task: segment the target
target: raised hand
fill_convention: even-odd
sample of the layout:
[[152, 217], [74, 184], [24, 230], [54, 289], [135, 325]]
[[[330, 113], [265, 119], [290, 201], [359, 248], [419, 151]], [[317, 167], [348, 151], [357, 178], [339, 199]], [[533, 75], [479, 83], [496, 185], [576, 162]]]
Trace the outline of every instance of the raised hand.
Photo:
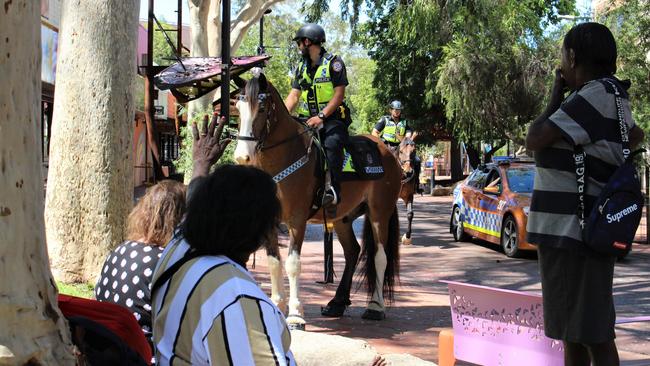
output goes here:
[[226, 123], [225, 117], [221, 117], [217, 124], [219, 118], [217, 112], [212, 115], [212, 121], [208, 124], [208, 115], [205, 115], [200, 133], [196, 123], [192, 123], [193, 145], [193, 178], [200, 176], [207, 176], [209, 172], [210, 167], [220, 159], [224, 152], [227, 146], [232, 141], [229, 138], [221, 140], [220, 138]]

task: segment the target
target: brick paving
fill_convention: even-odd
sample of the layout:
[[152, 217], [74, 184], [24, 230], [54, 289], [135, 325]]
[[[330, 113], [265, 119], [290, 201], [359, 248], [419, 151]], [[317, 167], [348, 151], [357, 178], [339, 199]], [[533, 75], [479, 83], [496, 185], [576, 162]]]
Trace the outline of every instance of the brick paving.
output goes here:
[[[451, 197], [417, 197], [415, 207], [413, 246], [401, 246], [401, 285], [397, 290], [395, 302], [387, 311], [387, 319], [381, 322], [367, 321], [360, 318], [366, 304], [366, 295], [360, 290], [352, 296], [352, 305], [341, 319], [320, 317], [320, 306], [324, 306], [334, 295], [336, 284], [322, 285], [315, 282], [322, 279], [322, 227], [310, 225], [302, 253], [302, 299], [305, 310], [308, 331], [334, 334], [366, 340], [381, 353], [407, 353], [429, 361], [437, 362], [437, 336], [440, 329], [452, 327], [446, 286], [436, 281], [443, 278], [490, 286], [529, 291], [541, 291], [535, 254], [522, 259], [509, 259], [492, 244], [476, 241], [455, 243], [448, 231]], [[633, 251], [627, 259], [617, 265], [615, 281], [615, 299], [619, 316], [650, 315], [650, 245], [635, 244]], [[624, 365], [650, 365], [650, 323], [636, 323], [617, 328], [617, 342]], [[270, 293], [270, 288], [265, 255], [260, 251], [257, 255], [257, 265], [253, 272], [264, 288]], [[334, 247], [335, 258], [334, 264], [337, 274], [342, 273], [344, 262], [341, 248], [335, 238]], [[400, 202], [400, 226], [405, 228], [405, 212]], [[361, 221], [355, 222], [355, 229], [360, 231]], [[286, 258], [286, 247], [282, 253]]]

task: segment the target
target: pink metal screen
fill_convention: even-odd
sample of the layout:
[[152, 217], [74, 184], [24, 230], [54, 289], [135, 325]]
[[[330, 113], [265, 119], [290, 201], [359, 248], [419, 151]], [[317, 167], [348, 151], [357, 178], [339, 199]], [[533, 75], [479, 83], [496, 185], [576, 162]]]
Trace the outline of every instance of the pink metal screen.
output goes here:
[[440, 281], [448, 284], [454, 335], [454, 354], [457, 359], [487, 366], [557, 366], [563, 366], [563, 348], [561, 342], [548, 338], [544, 335], [543, 320], [542, 297], [538, 294], [513, 291], [449, 281]]

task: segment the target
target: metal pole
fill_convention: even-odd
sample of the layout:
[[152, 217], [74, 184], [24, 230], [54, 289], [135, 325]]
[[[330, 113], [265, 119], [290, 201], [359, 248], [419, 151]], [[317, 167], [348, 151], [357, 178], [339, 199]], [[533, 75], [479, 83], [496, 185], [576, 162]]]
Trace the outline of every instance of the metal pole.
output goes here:
[[324, 230], [323, 234], [324, 238], [324, 276], [323, 281], [317, 281], [317, 283], [323, 284], [334, 283], [333, 253], [333, 224], [329, 222], [324, 226]]
[[225, 118], [226, 123], [229, 123], [230, 101], [230, 96], [229, 92], [230, 86], [230, 65], [231, 61], [230, 50], [230, 29], [231, 17], [230, 0], [222, 0], [222, 19], [221, 32], [222, 54], [221, 61], [222, 59], [221, 101], [221, 116]]
[[645, 230], [646, 244], [650, 244], [650, 232], [647, 231], [650, 229], [650, 166], [646, 165], [645, 168]]
[[177, 15], [177, 46], [178, 56], [181, 57], [182, 55], [182, 1], [184, 0], [178, 0], [177, 8], [178, 6]]
[[260, 36], [257, 52], [258, 56], [266, 53], [264, 45], [264, 15], [271, 13], [272, 9], [270, 9], [265, 10], [265, 11], [260, 19], [260, 27], [259, 38]]
[[[145, 117], [147, 138], [148, 142], [153, 142], [153, 135], [154, 111], [153, 104], [154, 84], [152, 78], [153, 56], [154, 22], [154, 0], [148, 0], [148, 7], [147, 46], [147, 63], [145, 75]], [[156, 181], [156, 171], [155, 167], [152, 171], [153, 175], [153, 181]], [[146, 157], [145, 160], [145, 177], [148, 178], [146, 163]], [[154, 152], [147, 150], [145, 150], [147, 155]], [[153, 144], [148, 144], [151, 149]], [[153, 160], [155, 165], [155, 156]]]
[[260, 38], [259, 41], [258, 54], [263, 54], [264, 52], [264, 15], [262, 15], [262, 17], [260, 19], [260, 30], [259, 34]]
[[[176, 46], [177, 53], [177, 57], [180, 59], [182, 56], [183, 51], [182, 50], [182, 36], [183, 32], [182, 23], [182, 4], [183, 0], [178, 0], [177, 7], [177, 48]], [[178, 114], [178, 106], [176, 102], [174, 105], [175, 112], [174, 113], [174, 119], [176, 136], [180, 136], [180, 126], [181, 118]]]

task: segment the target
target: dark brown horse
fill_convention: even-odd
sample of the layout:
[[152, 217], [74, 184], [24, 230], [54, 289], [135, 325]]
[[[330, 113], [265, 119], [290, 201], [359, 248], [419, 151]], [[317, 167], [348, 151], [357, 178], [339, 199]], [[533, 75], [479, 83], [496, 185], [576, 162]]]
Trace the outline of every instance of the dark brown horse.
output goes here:
[[401, 243], [405, 245], [411, 245], [412, 243], [411, 235], [412, 231], [412, 221], [414, 216], [413, 207], [414, 194], [417, 190], [417, 184], [418, 180], [416, 174], [420, 173], [415, 170], [415, 160], [416, 148], [414, 140], [416, 135], [415, 134], [411, 137], [407, 137], [403, 138], [399, 146], [398, 157], [399, 162], [402, 168], [402, 178], [399, 196], [403, 201], [406, 206], [408, 223], [406, 232], [401, 239]]
[[[312, 141], [311, 132], [289, 114], [277, 90], [268, 82], [262, 73], [247, 82], [243, 95], [237, 104], [240, 115], [239, 133], [235, 156], [238, 163], [255, 165], [272, 175], [278, 184], [278, 194], [282, 204], [283, 222], [288, 226], [290, 239], [288, 255], [285, 266], [290, 288], [288, 303], [284, 291], [281, 263], [277, 245], [272, 245], [268, 253], [272, 284], [272, 300], [284, 311], [288, 304], [288, 322], [290, 327], [304, 328], [304, 315], [299, 293], [300, 255], [307, 223], [323, 223], [323, 212], [312, 210], [312, 204], [319, 188], [323, 185], [322, 178], [317, 174], [318, 152]], [[332, 222], [344, 251], [345, 268], [334, 298], [321, 310], [324, 316], [341, 316], [350, 303], [350, 294], [353, 276], [360, 254], [364, 262], [363, 272], [370, 300], [362, 318], [379, 320], [385, 317], [385, 297], [390, 300], [399, 269], [399, 227], [396, 204], [400, 188], [400, 168], [394, 156], [374, 137], [368, 137], [378, 143], [385, 173], [383, 179], [371, 181], [350, 181], [342, 183], [342, 201], [337, 207], [337, 216], [327, 218], [327, 222]], [[352, 226], [354, 219], [365, 214], [363, 250], [357, 242]]]

